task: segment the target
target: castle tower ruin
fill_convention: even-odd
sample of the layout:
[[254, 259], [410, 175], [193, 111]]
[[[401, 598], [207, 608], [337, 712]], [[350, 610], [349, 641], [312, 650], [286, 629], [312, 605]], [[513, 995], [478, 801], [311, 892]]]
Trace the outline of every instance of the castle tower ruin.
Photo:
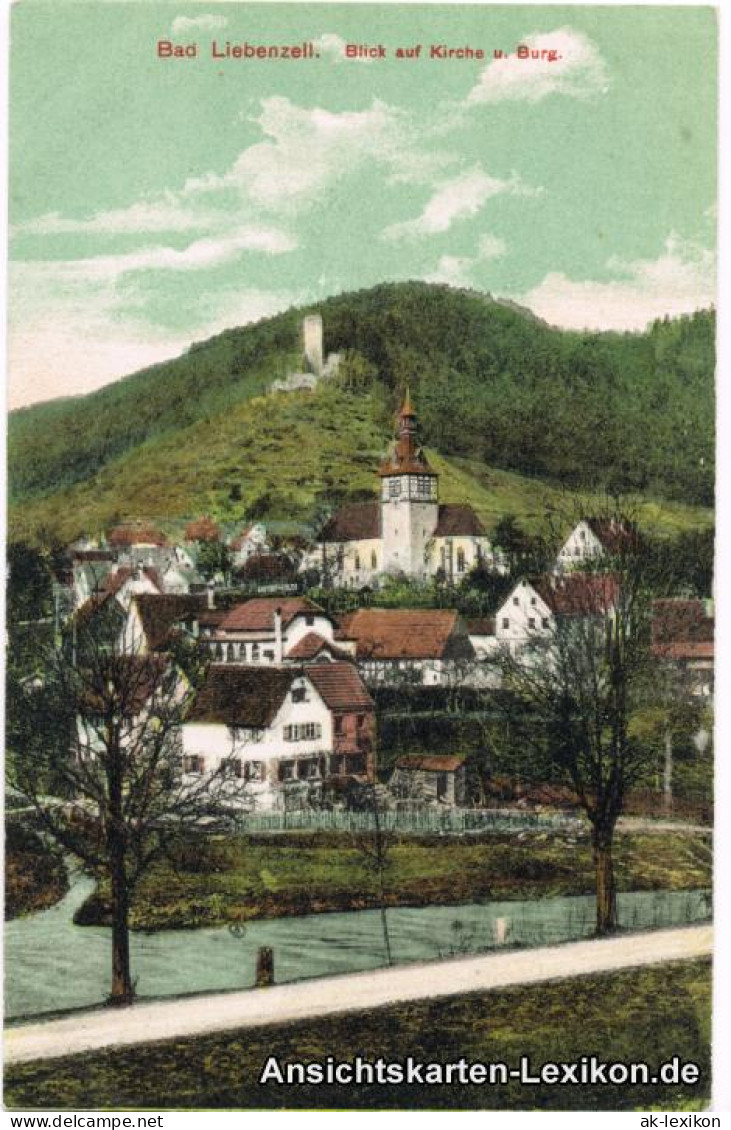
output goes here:
[[304, 357], [312, 372], [318, 376], [322, 376], [323, 368], [323, 328], [322, 317], [318, 314], [306, 315], [303, 321], [303, 333]]

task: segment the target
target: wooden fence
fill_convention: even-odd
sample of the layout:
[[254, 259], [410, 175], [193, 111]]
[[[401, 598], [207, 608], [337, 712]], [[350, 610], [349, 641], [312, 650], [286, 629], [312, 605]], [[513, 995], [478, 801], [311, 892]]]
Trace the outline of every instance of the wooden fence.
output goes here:
[[[507, 810], [447, 809], [442, 811], [429, 809], [421, 811], [382, 811], [377, 818], [379, 827], [385, 831], [417, 835], [491, 832], [502, 833], [529, 831], [557, 831], [576, 832], [587, 828], [586, 822], [574, 815], [558, 813], [524, 813]], [[302, 830], [360, 833], [376, 830], [376, 818], [373, 812], [303, 809], [285, 812], [241, 814], [237, 819], [242, 833]]]

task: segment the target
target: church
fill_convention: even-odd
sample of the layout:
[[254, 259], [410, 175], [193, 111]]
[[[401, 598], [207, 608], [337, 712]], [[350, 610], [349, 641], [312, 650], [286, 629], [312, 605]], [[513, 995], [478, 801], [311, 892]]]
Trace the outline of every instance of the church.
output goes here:
[[376, 587], [383, 576], [403, 574], [416, 580], [425, 581], [438, 575], [450, 583], [457, 582], [482, 560], [489, 568], [499, 567], [482, 523], [470, 505], [440, 503], [438, 477], [418, 442], [417, 419], [407, 391], [399, 416], [396, 441], [391, 452], [379, 469], [380, 488], [378, 500], [346, 505], [333, 516], [324, 528], [314, 561], [338, 588]]

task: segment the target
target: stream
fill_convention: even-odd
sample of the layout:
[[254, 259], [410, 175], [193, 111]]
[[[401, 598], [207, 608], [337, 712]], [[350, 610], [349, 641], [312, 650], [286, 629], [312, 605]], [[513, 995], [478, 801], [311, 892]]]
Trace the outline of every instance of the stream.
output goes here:
[[[139, 999], [252, 987], [259, 946], [272, 946], [277, 983], [373, 969], [385, 964], [381, 915], [378, 909], [253, 921], [239, 937], [226, 927], [131, 933], [131, 961]], [[5, 924], [5, 1017], [14, 1019], [102, 1004], [109, 989], [111, 970], [110, 930], [105, 927], [76, 927], [71, 918], [94, 888], [93, 879], [77, 875], [64, 899], [49, 909]], [[591, 894], [531, 900], [388, 909], [387, 915], [394, 965], [488, 951], [500, 944], [538, 946], [588, 937], [594, 929], [595, 901]], [[629, 929], [646, 929], [699, 922], [710, 918], [710, 897], [707, 891], [628, 892], [617, 896], [620, 925]]]

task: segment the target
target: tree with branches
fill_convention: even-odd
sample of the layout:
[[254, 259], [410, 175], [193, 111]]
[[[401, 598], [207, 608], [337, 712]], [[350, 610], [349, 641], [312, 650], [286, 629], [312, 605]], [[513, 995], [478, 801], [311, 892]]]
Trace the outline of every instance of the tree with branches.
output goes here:
[[77, 618], [60, 645], [46, 650], [39, 665], [41, 678], [8, 680], [8, 743], [13, 755], [8, 761], [12, 786], [32, 804], [40, 827], [65, 851], [75, 857], [109, 895], [112, 937], [112, 972], [109, 1005], [129, 1005], [134, 996], [129, 947], [130, 898], [144, 873], [207, 814], [219, 812], [222, 801], [231, 799], [226, 766], [218, 774], [193, 776], [182, 771], [181, 728], [204, 671], [205, 660], [194, 643], [179, 636], [166, 654], [131, 653], [112, 642], [101, 617]]
[[617, 928], [616, 888], [613, 861], [614, 833], [627, 791], [644, 778], [656, 755], [633, 729], [633, 718], [655, 698], [657, 683], [657, 661], [651, 651], [650, 617], [652, 603], [645, 550], [635, 525], [621, 509], [609, 508], [601, 517], [616, 534], [610, 552], [584, 572], [542, 578], [535, 585], [553, 611], [548, 629], [542, 625], [517, 648], [501, 647], [497, 657], [505, 688], [534, 711], [541, 723], [531, 731], [541, 745], [543, 756], [570, 784], [591, 825], [597, 900], [596, 932], [601, 935]]

